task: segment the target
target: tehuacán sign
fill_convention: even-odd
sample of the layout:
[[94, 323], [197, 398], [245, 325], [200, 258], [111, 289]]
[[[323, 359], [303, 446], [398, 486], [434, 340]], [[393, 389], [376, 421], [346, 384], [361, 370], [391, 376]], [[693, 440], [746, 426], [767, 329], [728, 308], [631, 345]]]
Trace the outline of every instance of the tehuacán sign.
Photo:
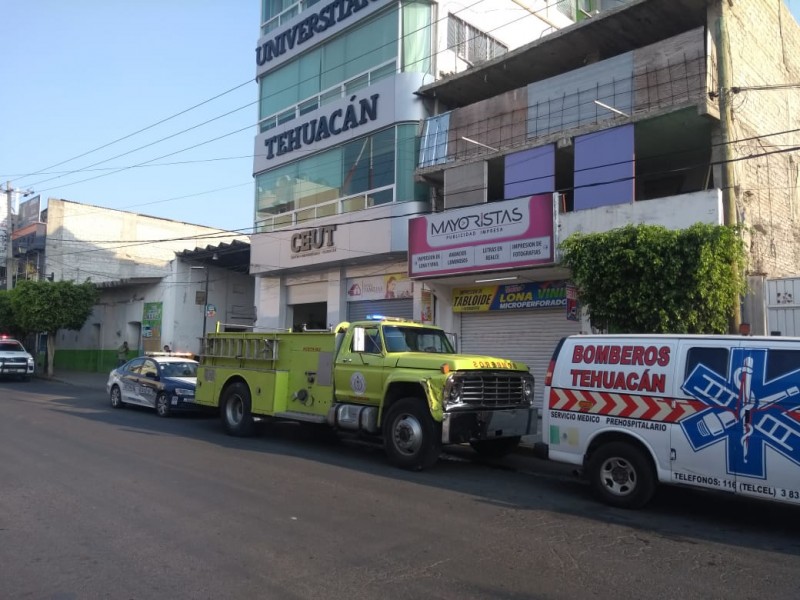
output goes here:
[[265, 139], [264, 144], [267, 150], [266, 156], [267, 160], [300, 149], [305, 145], [309, 145], [353, 129], [377, 119], [379, 94], [375, 93], [368, 98], [360, 99], [356, 105], [357, 96], [352, 96], [346, 108], [338, 108], [327, 115], [323, 115], [281, 133]]

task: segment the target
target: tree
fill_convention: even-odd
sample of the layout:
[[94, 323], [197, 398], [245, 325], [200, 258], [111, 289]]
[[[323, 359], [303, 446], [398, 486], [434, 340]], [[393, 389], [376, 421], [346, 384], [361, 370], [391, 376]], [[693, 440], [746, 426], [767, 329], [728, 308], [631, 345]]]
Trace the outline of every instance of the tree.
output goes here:
[[56, 334], [59, 329], [80, 330], [91, 313], [98, 296], [95, 286], [88, 280], [80, 285], [69, 281], [54, 282], [46, 281], [20, 281], [11, 294], [11, 302], [16, 319], [20, 327], [27, 332], [47, 332], [47, 353], [48, 375], [52, 376]]
[[15, 337], [20, 337], [24, 333], [18, 325], [11, 302], [12, 292], [7, 290], [0, 290], [0, 334], [6, 334]]
[[687, 229], [676, 231], [653, 225], [631, 225], [604, 233], [572, 235], [561, 244], [562, 262], [571, 269], [581, 302], [587, 305], [594, 326], [618, 332], [667, 333], [723, 333], [727, 331], [735, 306], [746, 289], [742, 267], [745, 263], [744, 247], [737, 229], [725, 226], [696, 224]]

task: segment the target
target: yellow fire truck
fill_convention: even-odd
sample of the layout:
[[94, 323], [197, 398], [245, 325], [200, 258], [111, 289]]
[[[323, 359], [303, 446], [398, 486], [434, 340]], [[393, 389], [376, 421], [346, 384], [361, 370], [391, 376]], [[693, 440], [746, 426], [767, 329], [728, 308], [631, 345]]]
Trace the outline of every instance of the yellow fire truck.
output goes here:
[[534, 380], [525, 364], [497, 358], [457, 354], [443, 329], [400, 319], [377, 317], [371, 320], [339, 324], [334, 330], [322, 332], [248, 332], [208, 333], [197, 378], [196, 403], [219, 409], [220, 418], [228, 434], [236, 436], [252, 435], [256, 419], [274, 418], [329, 426], [340, 432], [351, 432], [383, 442], [390, 461], [401, 468], [423, 469], [436, 462], [442, 444], [469, 443], [480, 453], [495, 458], [509, 453], [536, 424], [535, 410], [532, 406]]

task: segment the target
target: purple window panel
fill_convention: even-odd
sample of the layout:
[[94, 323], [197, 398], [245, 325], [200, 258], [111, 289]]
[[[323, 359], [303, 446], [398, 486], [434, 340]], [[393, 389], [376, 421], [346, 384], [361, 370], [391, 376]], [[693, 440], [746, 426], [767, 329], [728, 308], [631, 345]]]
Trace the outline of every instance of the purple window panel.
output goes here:
[[635, 172], [634, 131], [633, 124], [575, 137], [574, 144], [575, 169], [574, 178], [574, 211], [603, 206], [630, 203], [634, 202]]
[[550, 194], [555, 191], [555, 146], [551, 144], [511, 154], [505, 157], [504, 199], [510, 199], [546, 193]]

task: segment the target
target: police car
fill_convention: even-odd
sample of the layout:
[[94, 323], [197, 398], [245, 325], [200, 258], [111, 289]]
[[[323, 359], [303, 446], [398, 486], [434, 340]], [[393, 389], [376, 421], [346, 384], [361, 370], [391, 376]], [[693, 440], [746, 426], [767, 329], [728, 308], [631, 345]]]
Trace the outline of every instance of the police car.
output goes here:
[[155, 408], [157, 414], [162, 417], [168, 417], [173, 411], [184, 410], [197, 410], [198, 406], [194, 404], [198, 362], [186, 356], [171, 354], [155, 354], [135, 358], [111, 371], [107, 384], [107, 390], [112, 408], [120, 408], [128, 404], [132, 404]]
[[18, 341], [4, 336], [0, 337], [0, 378], [11, 377], [16, 377], [25, 381], [29, 381], [34, 371], [34, 359], [25, 349], [23, 345]]

